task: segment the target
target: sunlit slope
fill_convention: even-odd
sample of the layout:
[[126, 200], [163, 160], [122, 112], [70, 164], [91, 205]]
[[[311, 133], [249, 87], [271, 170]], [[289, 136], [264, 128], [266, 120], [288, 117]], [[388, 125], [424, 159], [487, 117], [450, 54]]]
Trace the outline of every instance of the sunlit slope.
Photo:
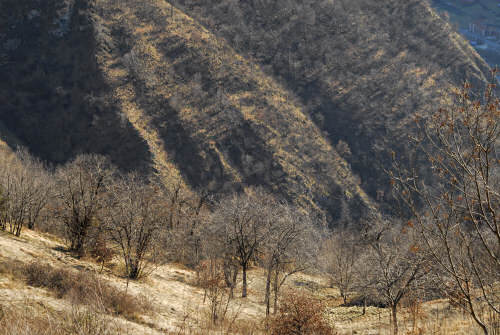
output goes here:
[[348, 165], [331, 146], [323, 134], [310, 119], [297, 99], [257, 66], [239, 55], [221, 39], [217, 38], [191, 18], [163, 1], [101, 1], [96, 1], [95, 20], [102, 29], [98, 58], [98, 63], [123, 113], [147, 142], [156, 164], [176, 167], [169, 170], [194, 188], [216, 192], [225, 192], [252, 185], [261, 185], [307, 209], [338, 215], [342, 202], [360, 215], [373, 205], [356, 181]]
[[479, 87], [488, 79], [488, 66], [464, 39], [454, 32], [450, 24], [441, 19], [425, 0], [390, 0], [384, 1], [362, 0], [314, 0], [240, 1], [218, 0], [195, 1], [191, 0], [172, 0], [181, 8], [200, 20], [240, 52], [265, 67], [266, 72], [282, 82], [307, 105], [309, 114], [319, 127], [328, 132], [330, 140], [334, 143], [341, 139], [349, 143], [353, 154], [348, 159], [356, 173], [360, 174], [365, 189], [375, 196], [377, 190], [390, 191], [383, 167], [390, 163], [390, 153], [393, 149], [403, 155], [406, 151], [407, 136], [412, 126], [412, 119], [417, 113], [424, 114], [437, 108], [449, 88], [458, 86], [466, 79]]

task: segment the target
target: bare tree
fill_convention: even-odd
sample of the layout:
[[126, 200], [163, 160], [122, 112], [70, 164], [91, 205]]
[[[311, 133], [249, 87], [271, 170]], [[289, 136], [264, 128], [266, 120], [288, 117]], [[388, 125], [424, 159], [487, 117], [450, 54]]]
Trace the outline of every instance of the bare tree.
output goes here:
[[363, 237], [365, 250], [360, 266], [368, 270], [363, 272], [363, 277], [359, 278], [365, 288], [372, 294], [383, 301], [391, 310], [392, 317], [393, 335], [398, 334], [398, 327], [397, 310], [402, 298], [419, 286], [415, 285], [423, 278], [426, 272], [426, 256], [417, 243], [414, 230], [388, 221], [378, 221], [369, 227]]
[[131, 279], [136, 279], [145, 274], [155, 255], [155, 249], [159, 244], [161, 231], [166, 225], [168, 218], [165, 202], [160, 187], [154, 184], [148, 184], [136, 174], [128, 174], [108, 184], [106, 188], [107, 194], [107, 200], [101, 216], [107, 232], [114, 243], [119, 246], [125, 264], [126, 276]]
[[2, 218], [4, 217], [4, 213], [6, 209], [7, 198], [5, 197], [3, 189], [3, 187], [0, 183], [0, 230], [5, 230], [5, 223], [3, 219]]
[[395, 158], [392, 178], [396, 193], [410, 211], [420, 232], [426, 247], [431, 254], [440, 271], [443, 291], [452, 302], [468, 312], [485, 334], [489, 332], [488, 320], [480, 311], [485, 307], [498, 316], [500, 312], [500, 300], [499, 291], [495, 287], [500, 277], [500, 225], [499, 221], [500, 205], [500, 160], [496, 149], [499, 139], [500, 100], [494, 95], [495, 85], [489, 84], [483, 96], [475, 97], [468, 83], [456, 94], [455, 104], [449, 108], [441, 109], [426, 120], [417, 120], [418, 134], [412, 140], [416, 149], [420, 151], [423, 159], [432, 166], [429, 176], [418, 174], [416, 168], [411, 170], [405, 169]]
[[70, 250], [82, 254], [89, 239], [89, 233], [92, 227], [96, 222], [96, 216], [101, 207], [104, 194], [104, 187], [106, 180], [112, 176], [114, 172], [114, 168], [106, 157], [96, 155], [84, 154], [79, 156], [64, 166], [57, 169], [56, 174], [56, 180], [55, 195], [57, 202], [54, 215], [59, 219], [63, 226], [65, 235], [70, 245]]
[[337, 287], [343, 300], [345, 305], [349, 296], [352, 293], [355, 286], [357, 273], [356, 266], [359, 261], [359, 251], [360, 253], [359, 239], [355, 238], [351, 232], [343, 230], [333, 231], [330, 237], [323, 242], [320, 254], [321, 266], [323, 270], [329, 277], [331, 286]]
[[264, 260], [266, 271], [266, 290], [265, 294], [266, 310], [266, 316], [270, 311], [270, 302], [271, 294], [270, 290], [271, 282], [273, 287], [274, 301], [273, 313], [277, 313], [280, 289], [288, 278], [294, 274], [305, 270], [312, 266], [316, 258], [318, 249], [316, 241], [320, 240], [319, 234], [315, 229], [312, 221], [309, 216], [301, 212], [297, 209], [285, 203], [277, 202], [269, 209], [275, 211], [270, 216], [273, 220], [269, 229], [268, 237], [263, 247]]
[[23, 226], [28, 223], [29, 228], [33, 228], [36, 220], [39, 218], [41, 212], [46, 206], [49, 199], [49, 195], [51, 180], [44, 164], [39, 160], [30, 155], [28, 151], [23, 148], [19, 148], [11, 159], [5, 163], [0, 170], [0, 184], [3, 186], [5, 202], [5, 207], [0, 219], [1, 225], [4, 230], [9, 224], [10, 232], [20, 237]]
[[264, 242], [268, 237], [270, 217], [265, 213], [271, 197], [260, 189], [250, 189], [247, 194], [235, 195], [229, 197], [220, 202], [213, 216], [212, 231], [210, 235], [218, 237], [219, 241], [227, 246], [242, 270], [242, 297], [247, 297], [247, 271], [252, 261], [255, 260], [260, 252]]
[[[278, 303], [280, 290], [288, 278], [294, 274], [313, 268], [317, 266], [316, 261], [318, 255], [319, 245], [317, 242], [322, 238], [319, 233], [310, 217], [306, 214], [293, 207], [285, 205], [284, 210], [280, 213], [280, 217], [277, 224], [273, 225], [273, 233], [269, 235], [269, 239], [266, 245], [274, 256], [272, 259], [274, 273], [272, 281], [273, 287], [273, 313], [278, 312]], [[269, 311], [269, 305], [266, 310]]]
[[28, 203], [26, 211], [26, 218], [28, 229], [34, 229], [42, 215], [42, 212], [46, 210], [49, 201], [52, 195], [53, 187], [53, 176], [50, 172], [46, 164], [39, 159], [34, 157], [25, 149], [21, 149], [15, 154], [19, 160], [21, 165], [27, 170], [32, 194], [30, 201]]
[[210, 214], [206, 204], [207, 198], [207, 194], [202, 191], [198, 194], [187, 189], [180, 184], [166, 185], [163, 181], [162, 188], [165, 200], [165, 204], [168, 214], [166, 226], [164, 250], [166, 258], [170, 261], [176, 261], [191, 266], [196, 267], [202, 257], [202, 240], [201, 233], [204, 223], [209, 221]]

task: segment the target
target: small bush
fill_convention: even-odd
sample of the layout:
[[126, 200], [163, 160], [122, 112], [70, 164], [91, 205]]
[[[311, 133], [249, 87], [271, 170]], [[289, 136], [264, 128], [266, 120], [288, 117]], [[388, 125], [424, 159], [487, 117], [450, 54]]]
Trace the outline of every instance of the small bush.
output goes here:
[[104, 308], [107, 312], [123, 316], [127, 318], [135, 318], [137, 314], [144, 313], [150, 309], [149, 303], [144, 299], [140, 299], [124, 292], [100, 280], [96, 275], [86, 272], [77, 273], [66, 270], [54, 268], [49, 265], [31, 263], [24, 267], [23, 272], [26, 283], [31, 286], [46, 288], [55, 293], [58, 298], [67, 298], [75, 303]]
[[324, 316], [325, 306], [320, 302], [305, 293], [299, 292], [286, 294], [282, 300], [278, 315], [270, 322], [271, 334], [276, 335], [287, 335], [291, 334], [310, 335], [329, 335], [336, 334], [332, 325], [328, 323]]

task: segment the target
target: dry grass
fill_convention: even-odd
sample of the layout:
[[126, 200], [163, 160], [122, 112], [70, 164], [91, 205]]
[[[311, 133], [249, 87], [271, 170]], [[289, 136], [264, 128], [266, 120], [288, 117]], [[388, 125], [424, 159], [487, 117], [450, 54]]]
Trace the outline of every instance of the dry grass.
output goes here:
[[38, 308], [30, 302], [26, 302], [23, 307], [16, 307], [9, 305], [4, 305], [0, 304], [0, 334], [9, 335], [107, 335], [120, 333], [118, 327], [111, 322], [103, 315], [92, 309], [78, 307], [74, 306], [71, 310], [64, 313], [57, 313], [46, 308]]
[[[22, 241], [8, 234], [0, 235], [0, 316], [0, 334], [40, 334], [44, 335], [67, 334], [93, 334], [92, 329], [102, 329], [97, 333], [108, 334], [119, 333], [118, 326], [111, 324], [110, 328], [99, 328], [102, 323], [115, 323], [130, 330], [127, 334], [155, 334], [159, 333], [174, 334], [266, 334], [264, 295], [265, 275], [263, 269], [253, 268], [249, 273], [250, 296], [244, 299], [240, 298], [241, 290], [240, 284], [235, 291], [235, 296], [224, 313], [218, 312], [219, 318], [213, 323], [209, 296], [203, 303], [204, 290], [195, 284], [196, 273], [181, 265], [167, 265], [159, 267], [147, 281], [131, 282], [127, 293], [115, 287], [124, 287], [125, 280], [110, 273], [103, 275], [98, 274], [98, 267], [94, 266], [96, 272], [81, 269], [94, 268], [83, 259], [76, 259], [54, 249], [54, 244], [49, 241], [47, 236], [30, 230]], [[285, 288], [306, 291], [316, 299], [329, 304], [326, 315], [339, 334], [390, 334], [389, 309], [368, 307], [362, 316], [362, 307], [338, 307], [341, 302], [338, 290], [329, 288], [326, 278], [300, 273], [288, 281]], [[410, 306], [407, 302], [400, 310], [400, 328], [402, 334], [480, 334], [480, 330], [468, 316], [453, 308], [444, 299]], [[35, 257], [51, 265], [32, 263]], [[143, 295], [147, 295], [149, 302], [144, 302]], [[30, 301], [24, 301], [23, 296], [28, 296]]]
[[22, 271], [23, 277], [27, 284], [34, 287], [39, 287], [48, 289], [54, 293], [59, 298], [65, 298], [75, 303], [84, 304], [90, 306], [100, 305], [109, 313], [116, 315], [120, 315], [126, 318], [135, 320], [139, 314], [147, 313], [151, 307], [146, 298], [133, 296], [110, 285], [101, 280], [94, 274], [87, 272], [76, 272], [55, 268], [49, 265], [42, 264], [32, 263], [22, 266]]

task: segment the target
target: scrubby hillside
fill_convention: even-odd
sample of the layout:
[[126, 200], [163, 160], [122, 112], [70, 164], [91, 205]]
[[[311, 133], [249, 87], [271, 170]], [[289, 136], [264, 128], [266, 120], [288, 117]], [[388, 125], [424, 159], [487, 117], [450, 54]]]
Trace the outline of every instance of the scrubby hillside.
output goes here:
[[[123, 112], [138, 129], [144, 127], [144, 136], [157, 138], [148, 142], [159, 142], [165, 152], [165, 158], [174, 163], [190, 185], [214, 192], [236, 190], [243, 185], [262, 185], [306, 208], [336, 206], [329, 199], [345, 199], [358, 212], [371, 205], [370, 200], [359, 187], [348, 166], [304, 112], [304, 108], [295, 98], [269, 77], [257, 66], [246, 60], [225, 44], [225, 40], [217, 38], [183, 13], [157, 1], [145, 1], [142, 6], [136, 6], [135, 2], [123, 3], [115, 8], [103, 1], [102, 25], [111, 32], [110, 37], [113, 41], [123, 40], [124, 45], [102, 54], [103, 71], [112, 83]], [[331, 207], [332, 214], [339, 209]], [[148, 124], [141, 127], [138, 121]]]
[[412, 117], [433, 109], [442, 101], [445, 90], [467, 78], [478, 85], [486, 80], [487, 66], [467, 43], [423, 1], [307, 1], [177, 1], [54, 0], [42, 2], [32, 0], [8, 1], [0, 5], [0, 50], [0, 120], [12, 135], [42, 158], [57, 163], [64, 162], [78, 153], [88, 151], [107, 154], [124, 170], [136, 169], [159, 172], [167, 183], [184, 184], [197, 191], [223, 193], [241, 189], [250, 185], [260, 185], [306, 209], [338, 219], [348, 211], [357, 220], [376, 207], [370, 196], [383, 202], [387, 188], [382, 167], [393, 148], [403, 152]]
[[352, 155], [347, 158], [355, 172], [360, 175], [365, 189], [374, 197], [377, 189], [388, 190], [381, 166], [390, 161], [390, 150], [404, 151], [413, 116], [433, 111], [444, 100], [443, 94], [451, 87], [458, 87], [466, 79], [478, 86], [488, 79], [489, 71], [487, 65], [467, 42], [453, 30], [450, 24], [441, 19], [425, 0], [389, 1], [356, 0], [326, 1], [315, 0], [249, 1], [213, 0], [205, 1], [175, 0], [186, 12], [197, 18], [243, 54], [255, 60], [299, 97], [316, 124], [328, 133], [327, 137], [333, 144], [343, 139], [351, 146]]
[[129, 125], [120, 121], [117, 109], [109, 98], [108, 87], [97, 67], [94, 34], [95, 29], [91, 15], [91, 1], [46, 1], [42, 2], [26, 0], [22, 1], [1, 1], [0, 27], [0, 71], [2, 78], [0, 85], [0, 118], [5, 127], [24, 144], [43, 158], [53, 162], [60, 163], [80, 152], [94, 151], [112, 155], [114, 160], [122, 166], [132, 168], [141, 168], [149, 159], [147, 148]]
[[[151, 157], [153, 167], [171, 182], [188, 184], [195, 189], [222, 192], [237, 190], [249, 185], [261, 185], [304, 207], [320, 213], [339, 213], [343, 201], [359, 215], [374, 205], [360, 188], [348, 165], [304, 112], [305, 108], [294, 96], [254, 64], [238, 54], [222, 39], [216, 37], [182, 12], [161, 1], [128, 2], [94, 1], [61, 2], [62, 9], [49, 11], [25, 0], [26, 8], [16, 5], [19, 10], [17, 25], [23, 24], [45, 32], [40, 35], [33, 31], [23, 36], [16, 28], [12, 33], [28, 40], [7, 54], [15, 69], [7, 71], [15, 89], [5, 83], [2, 92], [7, 102], [1, 113], [8, 128], [13, 130], [35, 152], [52, 161], [61, 162], [76, 152], [90, 150], [110, 154], [116, 163], [127, 169], [143, 165]], [[34, 68], [48, 67], [37, 77], [20, 75], [30, 66]], [[57, 25], [50, 28], [37, 21], [42, 18]], [[46, 60], [42, 61], [29, 51], [38, 50]], [[40, 11], [35, 18], [29, 15], [34, 9]], [[61, 16], [66, 9], [69, 13], [65, 22]], [[42, 81], [49, 81], [48, 85], [40, 87]], [[40, 45], [52, 41], [51, 47]]]

